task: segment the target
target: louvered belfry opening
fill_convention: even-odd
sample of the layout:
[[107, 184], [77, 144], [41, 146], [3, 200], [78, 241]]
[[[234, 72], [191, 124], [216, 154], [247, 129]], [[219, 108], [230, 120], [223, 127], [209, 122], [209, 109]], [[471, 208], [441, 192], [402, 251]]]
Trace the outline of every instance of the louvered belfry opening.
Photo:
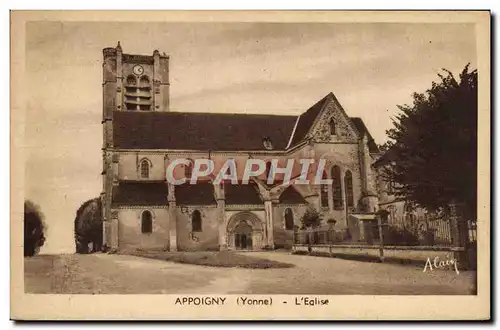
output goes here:
[[127, 110], [138, 110], [147, 111], [151, 110], [152, 104], [151, 82], [148, 76], [144, 75], [138, 78], [132, 75], [129, 75], [126, 80], [125, 91], [125, 105]]

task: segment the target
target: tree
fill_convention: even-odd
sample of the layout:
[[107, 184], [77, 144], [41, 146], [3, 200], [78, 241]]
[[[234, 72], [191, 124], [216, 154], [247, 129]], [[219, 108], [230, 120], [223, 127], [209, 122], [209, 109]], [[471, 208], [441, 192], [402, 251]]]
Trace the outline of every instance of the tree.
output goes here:
[[43, 220], [43, 215], [40, 210], [39, 206], [31, 201], [27, 200], [24, 203], [24, 256], [33, 256], [38, 253], [40, 248], [44, 245], [45, 239], [44, 231], [45, 227]]
[[302, 227], [302, 229], [310, 228], [314, 228], [319, 226], [321, 222], [322, 218], [322, 216], [314, 207], [310, 206], [306, 210], [304, 214], [301, 219]]
[[444, 74], [438, 74], [440, 81], [432, 83], [432, 87], [424, 93], [414, 93], [412, 105], [397, 106], [401, 112], [393, 121], [394, 127], [386, 132], [390, 140], [385, 144], [387, 166], [384, 167], [383, 176], [386, 181], [395, 183], [396, 194], [430, 210], [436, 210], [455, 202], [465, 206], [463, 210], [474, 216], [476, 211], [477, 183], [477, 70], [469, 71], [469, 64], [460, 73], [458, 82], [450, 71], [443, 69]]
[[[86, 253], [100, 251], [102, 247], [103, 234], [102, 223], [102, 204], [101, 200], [99, 197], [91, 199], [82, 204], [77, 211], [74, 223], [75, 244], [77, 253]], [[92, 247], [89, 251], [89, 243], [92, 243]]]

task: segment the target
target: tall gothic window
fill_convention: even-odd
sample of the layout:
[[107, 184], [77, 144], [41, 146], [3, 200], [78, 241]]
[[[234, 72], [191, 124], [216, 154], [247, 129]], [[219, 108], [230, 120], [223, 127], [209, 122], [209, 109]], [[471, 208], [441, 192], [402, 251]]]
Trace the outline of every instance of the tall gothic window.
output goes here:
[[132, 101], [136, 100], [135, 95], [138, 85], [137, 79], [134, 75], [130, 75], [126, 77], [125, 87], [125, 91], [124, 95], [125, 97], [124, 102], [125, 100], [125, 106], [127, 110], [137, 110], [137, 105]]
[[267, 162], [266, 163], [266, 168], [265, 172], [266, 176], [266, 180], [268, 179], [270, 174], [273, 175], [271, 174], [272, 172], [272, 163], [273, 162], [269, 161]]
[[404, 208], [404, 216], [406, 221], [406, 225], [413, 225], [413, 223], [415, 219], [415, 214], [413, 213], [414, 209], [412, 204], [407, 202]]
[[288, 230], [293, 230], [294, 227], [294, 223], [293, 212], [291, 208], [287, 208], [285, 211], [285, 229]]
[[351, 171], [347, 170], [345, 174], [344, 183], [344, 184], [346, 191], [347, 206], [349, 207], [353, 207], [354, 205], [353, 186], [352, 175]]
[[202, 221], [200, 211], [196, 210], [192, 213], [192, 232], [201, 232], [202, 230]]
[[386, 187], [387, 193], [392, 195], [393, 194], [395, 193], [395, 184], [393, 180], [391, 179], [389, 179], [386, 183]]
[[140, 166], [141, 178], [149, 178], [149, 175], [150, 165], [148, 160], [145, 159], [141, 161]]
[[151, 110], [153, 102], [152, 103], [151, 83], [149, 77], [145, 75], [140, 77], [138, 81], [134, 75], [129, 75], [126, 80], [125, 87], [124, 96], [125, 96], [124, 100], [125, 104], [127, 110]]
[[152, 105], [152, 101], [151, 90], [150, 81], [148, 76], [145, 75], [140, 78], [139, 83], [139, 88], [140, 92], [138, 93], [137, 104], [140, 110], [150, 110]]
[[185, 169], [184, 167], [185, 174], [185, 178], [190, 179], [192, 175], [193, 166], [193, 162], [190, 158], [189, 160], [188, 158], [189, 164], [185, 164]]
[[[328, 207], [328, 185], [326, 184], [321, 184], [320, 186], [320, 190], [321, 206], [324, 207]], [[324, 170], [323, 174], [322, 179], [327, 179], [327, 174]]]
[[333, 199], [334, 209], [342, 209], [343, 207], [342, 191], [341, 172], [340, 167], [336, 166], [333, 166], [331, 172], [332, 185], [333, 193]]
[[146, 210], [145, 212], [144, 210], [141, 216], [141, 232], [144, 233], [151, 233], [152, 231], [152, 216], [151, 212]]
[[336, 128], [335, 121], [332, 117], [332, 119], [330, 119], [329, 123], [330, 131], [330, 135], [336, 135]]

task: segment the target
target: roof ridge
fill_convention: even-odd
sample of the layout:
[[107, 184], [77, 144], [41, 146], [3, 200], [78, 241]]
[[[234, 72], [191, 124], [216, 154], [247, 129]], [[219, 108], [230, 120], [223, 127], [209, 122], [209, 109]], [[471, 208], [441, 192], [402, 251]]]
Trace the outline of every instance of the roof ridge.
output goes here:
[[192, 114], [197, 115], [214, 115], [235, 116], [262, 116], [285, 117], [297, 117], [301, 115], [294, 114], [279, 114], [257, 113], [239, 113], [233, 112], [229, 113], [219, 112], [197, 112], [175, 111], [130, 111], [125, 110], [121, 111], [116, 111], [120, 113], [135, 114], [145, 114], [152, 115], [150, 114], [161, 115], [169, 115], [173, 114], [178, 115], [188, 115]]
[[297, 118], [295, 123], [290, 137], [286, 147], [285, 146], [285, 150], [289, 148], [293, 140], [294, 135], [298, 124], [300, 119], [300, 114]]
[[[297, 126], [299, 126], [300, 120], [305, 117], [306, 117], [305, 127], [300, 127], [302, 128], [301, 132], [300, 132], [302, 136], [296, 141], [292, 141], [295, 139], [291, 139], [290, 145], [287, 148], [293, 145], [295, 145], [304, 140], [304, 139], [309, 132], [311, 128], [314, 124], [319, 114], [323, 109], [327, 100], [333, 96], [334, 97], [333, 93], [330, 92], [310, 107], [304, 112], [300, 115], [297, 122]], [[294, 130], [294, 136], [296, 130]], [[313, 117], [310, 116], [313, 115]]]

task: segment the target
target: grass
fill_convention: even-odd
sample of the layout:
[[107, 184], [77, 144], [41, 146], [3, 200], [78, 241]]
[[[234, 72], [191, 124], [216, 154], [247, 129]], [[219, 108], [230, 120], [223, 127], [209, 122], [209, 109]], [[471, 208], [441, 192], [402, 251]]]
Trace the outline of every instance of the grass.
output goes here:
[[[323, 252], [312, 252], [300, 251], [296, 251], [291, 254], [302, 255], [306, 255], [318, 257], [335, 258], [356, 261], [377, 263], [381, 263], [379, 256], [365, 255], [352, 254], [338, 253], [333, 253], [331, 254]], [[404, 258], [384, 257], [384, 263], [399, 264], [421, 266], [425, 265], [425, 261]]]
[[183, 252], [148, 251], [141, 250], [137, 250], [128, 254], [141, 257], [180, 263], [216, 267], [235, 267], [257, 269], [282, 268], [288, 268], [295, 266], [293, 264], [285, 263], [247, 255], [243, 254], [239, 254], [231, 251]]

